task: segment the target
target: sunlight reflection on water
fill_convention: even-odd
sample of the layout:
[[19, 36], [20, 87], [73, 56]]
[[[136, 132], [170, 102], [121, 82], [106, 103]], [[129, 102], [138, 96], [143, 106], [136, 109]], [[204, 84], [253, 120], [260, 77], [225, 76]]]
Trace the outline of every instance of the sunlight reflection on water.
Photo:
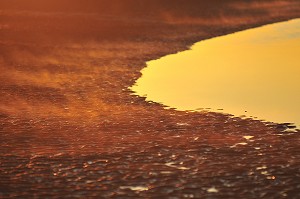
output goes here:
[[147, 62], [147, 67], [142, 70], [142, 77], [130, 88], [140, 96], [146, 96], [146, 101], [154, 101], [179, 110], [205, 110], [209, 107], [209, 111], [226, 113], [238, 116], [242, 116], [279, 123], [295, 123], [299, 128], [300, 120], [300, 64], [299, 60], [300, 44], [300, 19], [273, 24], [199, 42], [193, 45], [190, 50], [168, 55], [157, 60]]

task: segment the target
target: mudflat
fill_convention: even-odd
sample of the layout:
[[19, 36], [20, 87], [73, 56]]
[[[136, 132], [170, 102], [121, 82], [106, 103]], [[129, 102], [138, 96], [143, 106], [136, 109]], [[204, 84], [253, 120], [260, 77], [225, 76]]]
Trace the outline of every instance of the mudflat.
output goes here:
[[300, 1], [279, 1], [271, 0], [261, 1], [213, 0], [209, 1], [157, 0], [43, 0], [0, 0], [0, 175], [0, 198], [19, 198], [104, 197], [127, 198], [131, 197], [162, 198], [166, 197], [183, 198], [300, 198], [300, 157], [299, 150], [300, 138], [298, 130], [289, 130], [290, 124], [275, 124], [270, 122], [239, 118], [218, 113], [178, 111], [166, 108], [159, 104], [146, 102], [144, 98], [135, 95], [128, 89], [141, 75], [140, 71], [147, 61], [159, 58], [165, 55], [182, 51], [198, 41], [254, 27], [300, 17]]

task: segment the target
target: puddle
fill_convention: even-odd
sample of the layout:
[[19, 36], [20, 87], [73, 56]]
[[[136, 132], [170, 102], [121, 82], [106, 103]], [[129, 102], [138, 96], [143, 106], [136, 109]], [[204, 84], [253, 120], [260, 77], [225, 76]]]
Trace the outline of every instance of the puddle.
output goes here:
[[218, 193], [220, 191], [214, 187], [210, 187], [212, 188], [207, 189], [207, 192], [212, 193]]
[[229, 147], [232, 148], [239, 146], [237, 145], [242, 145], [243, 146], [249, 144], [245, 142], [239, 142], [241, 143], [237, 143]]
[[175, 168], [181, 170], [189, 170], [189, 168], [181, 166], [177, 166], [176, 167], [175, 162], [170, 162], [165, 164], [166, 166]]
[[253, 138], [255, 136], [243, 136], [244, 139], [249, 140]]
[[235, 33], [199, 42], [193, 45], [190, 50], [168, 55], [157, 60], [147, 62], [147, 67], [142, 70], [142, 77], [130, 88], [140, 96], [145, 96], [147, 101], [153, 101], [161, 103], [169, 107], [179, 110], [185, 110], [209, 111], [226, 113], [238, 116], [270, 121], [278, 123], [295, 123], [299, 129], [300, 119], [300, 44], [300, 19], [278, 23]]
[[149, 188], [145, 186], [121, 186], [120, 189], [129, 189], [133, 191], [145, 191], [149, 190]]

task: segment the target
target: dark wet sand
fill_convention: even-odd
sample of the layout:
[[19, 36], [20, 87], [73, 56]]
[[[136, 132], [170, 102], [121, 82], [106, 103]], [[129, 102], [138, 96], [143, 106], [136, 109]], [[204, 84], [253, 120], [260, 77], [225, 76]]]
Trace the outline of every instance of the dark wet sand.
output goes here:
[[[225, 115], [212, 113], [191, 113], [165, 109], [159, 104], [145, 102], [143, 98], [135, 96], [128, 89], [140, 75], [140, 71], [145, 65], [145, 61], [155, 59], [164, 55], [184, 50], [197, 41], [261, 25], [300, 17], [300, 1], [253, 1], [249, 2], [212, 0], [213, 1], [153, 0], [142, 1], [134, 0], [72, 0], [41, 0], [0, 0], [0, 156], [0, 198], [50, 198], [73, 197], [88, 198], [93, 197], [132, 198], [136, 197], [161, 198], [300, 198], [300, 139], [299, 132], [283, 132], [286, 126], [247, 119], [233, 118]], [[255, 136], [248, 141], [242, 136]]]

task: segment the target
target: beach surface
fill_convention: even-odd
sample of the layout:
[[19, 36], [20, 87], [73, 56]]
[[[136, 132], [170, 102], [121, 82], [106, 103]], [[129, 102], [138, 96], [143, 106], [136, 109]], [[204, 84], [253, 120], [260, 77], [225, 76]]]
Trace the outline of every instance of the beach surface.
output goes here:
[[267, 24], [283, 21], [300, 17], [300, 2], [291, 0], [242, 1], [232, 0], [190, 1], [176, 0], [84, 0], [0, 0], [0, 180], [0, 198], [102, 198], [106, 197], [117, 198], [266, 198], [299, 198], [300, 188], [300, 140], [299, 131], [289, 130], [290, 125], [235, 117], [218, 113], [177, 111], [172, 109], [167, 109], [158, 103], [149, 103], [142, 97], [137, 96], [129, 89], [141, 75], [140, 70], [144, 68], [147, 61], [157, 59], [166, 55], [188, 49], [195, 42]]

